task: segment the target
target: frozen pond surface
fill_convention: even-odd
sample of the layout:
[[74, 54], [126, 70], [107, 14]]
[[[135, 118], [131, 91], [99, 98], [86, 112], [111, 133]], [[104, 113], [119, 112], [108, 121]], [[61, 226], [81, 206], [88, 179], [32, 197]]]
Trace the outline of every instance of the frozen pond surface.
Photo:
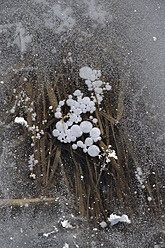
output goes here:
[[[157, 0], [124, 0], [106, 0], [102, 1], [90, 0], [61, 1], [47, 0], [0, 0], [0, 35], [1, 39], [0, 56], [0, 69], [1, 73], [0, 84], [0, 139], [0, 190], [1, 198], [21, 198], [33, 196], [33, 186], [30, 181], [23, 180], [28, 177], [28, 171], [21, 177], [22, 172], [19, 166], [19, 160], [15, 161], [14, 152], [21, 143], [21, 134], [17, 131], [16, 126], [4, 126], [4, 114], [7, 109], [3, 96], [11, 89], [6, 77], [7, 73], [22, 61], [34, 61], [34, 67], [39, 71], [52, 71], [56, 65], [61, 54], [74, 65], [79, 64], [80, 66], [89, 65], [97, 66], [101, 60], [102, 71], [107, 70], [113, 63], [112, 57], [119, 66], [125, 83], [125, 94], [129, 100], [127, 106], [127, 114], [128, 136], [132, 141], [141, 165], [152, 167], [152, 160], [145, 164], [143, 145], [145, 143], [151, 154], [155, 154], [159, 175], [164, 175], [164, 163], [165, 117], [164, 111], [165, 101], [165, 79], [165, 2]], [[81, 224], [80, 228], [71, 230], [64, 230], [59, 221], [63, 215], [69, 219], [70, 213], [66, 206], [60, 202], [49, 207], [40, 205], [25, 207], [19, 209], [2, 208], [0, 226], [1, 231], [0, 240], [4, 248], [15, 247], [64, 247], [65, 243], [72, 247], [155, 247], [161, 247], [158, 236], [159, 229], [154, 222], [148, 224], [139, 219], [135, 224], [123, 232], [119, 229], [112, 229], [107, 233], [100, 230], [96, 236], [96, 231], [86, 230], [85, 224]], [[48, 233], [54, 230], [54, 225], [60, 231], [47, 237], [43, 237], [42, 233]], [[59, 209], [63, 210], [62, 214]]]

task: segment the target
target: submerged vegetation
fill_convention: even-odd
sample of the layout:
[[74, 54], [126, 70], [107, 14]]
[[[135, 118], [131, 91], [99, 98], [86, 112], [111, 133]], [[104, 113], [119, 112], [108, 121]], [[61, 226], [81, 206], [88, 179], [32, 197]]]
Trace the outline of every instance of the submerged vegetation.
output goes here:
[[[97, 226], [102, 220], [107, 221], [110, 214], [114, 212], [117, 208], [124, 211], [131, 217], [138, 211], [138, 204], [143, 201], [144, 212], [148, 214], [160, 214], [161, 204], [161, 200], [159, 194], [159, 185], [156, 167], [152, 182], [156, 186], [152, 189], [150, 176], [146, 177], [139, 165], [131, 143], [127, 136], [127, 129], [125, 112], [124, 83], [120, 76], [111, 71], [106, 75], [100, 75], [100, 80], [109, 84], [113, 89], [104, 92], [104, 97], [100, 103], [95, 96], [95, 108], [92, 113], [92, 118], [95, 119], [94, 127], [100, 130], [101, 139], [95, 140], [97, 146], [100, 152], [98, 156], [90, 156], [90, 152], [85, 153], [81, 148], [74, 149], [73, 142], [68, 142], [62, 143], [53, 135], [58, 119], [58, 113], [59, 103], [65, 100], [78, 89], [87, 97], [91, 96], [87, 86], [79, 74], [79, 67], [75, 71], [70, 65], [62, 64], [57, 71], [48, 77], [43, 73], [37, 73], [33, 70], [24, 71], [22, 70], [17, 70], [8, 77], [12, 82], [12, 91], [9, 100], [9, 107], [7, 117], [7, 121], [12, 120], [22, 125], [26, 139], [30, 140], [31, 146], [31, 154], [29, 154], [29, 159], [26, 165], [29, 169], [30, 178], [34, 180], [37, 188], [38, 196], [42, 195], [47, 196], [51, 195], [55, 188], [59, 190], [62, 180], [68, 190], [68, 194], [74, 210], [80, 216], [88, 219], [92, 219]], [[69, 119], [69, 106], [66, 104], [62, 104], [60, 109], [61, 113], [60, 117], [64, 128]], [[91, 112], [82, 113], [82, 121], [91, 121]], [[84, 143], [87, 136], [85, 132], [78, 139]], [[117, 158], [111, 154], [116, 151]]]

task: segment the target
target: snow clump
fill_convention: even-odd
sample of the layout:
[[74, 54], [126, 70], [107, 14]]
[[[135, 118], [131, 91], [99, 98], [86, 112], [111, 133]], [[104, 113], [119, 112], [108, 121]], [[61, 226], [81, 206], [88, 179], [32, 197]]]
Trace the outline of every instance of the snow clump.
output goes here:
[[14, 121], [14, 122], [19, 124], [24, 125], [27, 127], [28, 125], [27, 126], [27, 121], [22, 117], [16, 117]]
[[[89, 93], [91, 90], [91, 96], [86, 96], [84, 97], [82, 92], [78, 89], [73, 92], [73, 95], [69, 95], [67, 100], [60, 101], [55, 113], [55, 118], [60, 119], [56, 124], [56, 128], [53, 131], [53, 136], [57, 138], [60, 142], [67, 143], [72, 143], [72, 149], [75, 150], [78, 148], [82, 148], [84, 153], [88, 153], [91, 157], [95, 157], [99, 155], [100, 151], [99, 147], [93, 143], [101, 140], [101, 133], [100, 128], [93, 126], [97, 124], [98, 120], [91, 115], [90, 116], [89, 120], [83, 120], [81, 116], [88, 113], [93, 114], [96, 110], [96, 105], [101, 104], [103, 97], [103, 90], [110, 90], [111, 88], [109, 84], [101, 81], [100, 79], [101, 75], [101, 70], [92, 70], [90, 67], [86, 66], [81, 68], [79, 72], [79, 76], [83, 79], [85, 79], [85, 84], [87, 85]], [[69, 107], [69, 111], [64, 117], [61, 108], [61, 107], [65, 105]], [[84, 142], [79, 140], [77, 141], [84, 133], [89, 135]], [[69, 118], [64, 122], [66, 117]]]
[[73, 227], [68, 220], [63, 220], [65, 221], [61, 221], [62, 226], [65, 228], [73, 228]]
[[124, 222], [130, 224], [131, 222], [127, 215], [118, 216], [118, 215], [112, 213], [108, 219], [108, 220], [111, 224], [111, 226], [112, 226], [118, 223], [119, 222]]

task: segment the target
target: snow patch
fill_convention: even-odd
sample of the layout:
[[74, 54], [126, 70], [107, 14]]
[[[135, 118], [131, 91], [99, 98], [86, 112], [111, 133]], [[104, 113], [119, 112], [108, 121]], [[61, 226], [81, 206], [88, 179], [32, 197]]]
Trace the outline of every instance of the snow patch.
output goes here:
[[124, 222], [130, 224], [131, 222], [127, 215], [118, 216], [118, 215], [112, 213], [108, 219], [108, 220], [111, 224], [111, 226], [115, 225], [120, 222]]
[[14, 121], [14, 122], [19, 124], [24, 125], [27, 127], [28, 125], [27, 126], [27, 121], [22, 117], [16, 117]]

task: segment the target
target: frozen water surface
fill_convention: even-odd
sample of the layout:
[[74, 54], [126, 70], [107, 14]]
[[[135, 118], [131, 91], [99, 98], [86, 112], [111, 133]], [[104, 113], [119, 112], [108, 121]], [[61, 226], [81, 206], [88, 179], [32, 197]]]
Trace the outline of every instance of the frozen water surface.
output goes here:
[[[92, 83], [101, 86], [101, 82], [97, 81], [96, 74], [92, 74], [90, 67], [98, 69], [97, 65], [101, 64], [102, 74], [106, 73], [113, 64], [117, 62], [123, 81], [123, 90], [126, 97], [126, 120], [128, 138], [132, 142], [138, 160], [142, 169], [137, 171], [138, 180], [144, 184], [143, 172], [154, 167], [153, 158], [154, 154], [159, 176], [163, 181], [164, 175], [164, 164], [165, 116], [164, 112], [165, 102], [165, 17], [165, 2], [160, 0], [119, 0], [105, 0], [101, 1], [93, 0], [70, 0], [66, 1], [42, 0], [0, 0], [0, 36], [1, 40], [0, 53], [0, 70], [1, 74], [0, 83], [0, 139], [0, 192], [1, 198], [29, 198], [35, 196], [35, 191], [32, 180], [28, 178], [28, 169], [24, 172], [19, 164], [19, 159], [16, 160], [15, 150], [21, 154], [28, 151], [30, 144], [25, 144], [22, 135], [18, 130], [17, 123], [6, 126], [4, 122], [4, 116], [8, 106], [5, 100], [5, 95], [9, 93], [12, 86], [7, 79], [7, 74], [11, 69], [16, 67], [28, 70], [32, 68], [39, 72], [52, 72], [58, 63], [58, 58], [67, 46], [69, 53], [64, 54], [64, 63], [69, 63], [86, 69], [81, 70], [80, 76], [87, 80], [88, 88], [93, 87]], [[1, 208], [0, 233], [0, 240], [3, 248], [44, 247], [123, 247], [163, 247], [160, 238], [159, 224], [154, 219], [149, 223], [140, 217], [135, 219], [123, 232], [122, 227], [117, 230], [116, 225], [108, 231], [91, 229], [87, 231], [84, 224], [80, 223], [72, 217], [65, 199], [50, 205], [17, 207], [9, 207]], [[58, 131], [54, 132], [54, 136], [58, 136], [59, 132], [63, 130], [63, 124], [59, 122]], [[76, 130], [70, 130], [79, 137], [82, 131], [76, 126]], [[146, 162], [144, 146], [150, 153], [150, 157]], [[63, 228], [60, 223], [67, 223], [75, 228]], [[96, 147], [93, 151], [89, 147], [87, 152], [99, 152]], [[91, 139], [84, 142], [93, 147]], [[56, 112], [56, 117], [61, 118], [60, 111]], [[81, 92], [77, 91], [74, 93], [78, 96]], [[73, 113], [72, 118], [74, 122], [75, 117]], [[111, 84], [104, 87], [110, 88]], [[18, 66], [25, 61], [27, 63]], [[73, 103], [71, 97], [69, 102]], [[75, 143], [73, 149], [77, 148]], [[141, 207], [141, 217], [143, 212]]]

